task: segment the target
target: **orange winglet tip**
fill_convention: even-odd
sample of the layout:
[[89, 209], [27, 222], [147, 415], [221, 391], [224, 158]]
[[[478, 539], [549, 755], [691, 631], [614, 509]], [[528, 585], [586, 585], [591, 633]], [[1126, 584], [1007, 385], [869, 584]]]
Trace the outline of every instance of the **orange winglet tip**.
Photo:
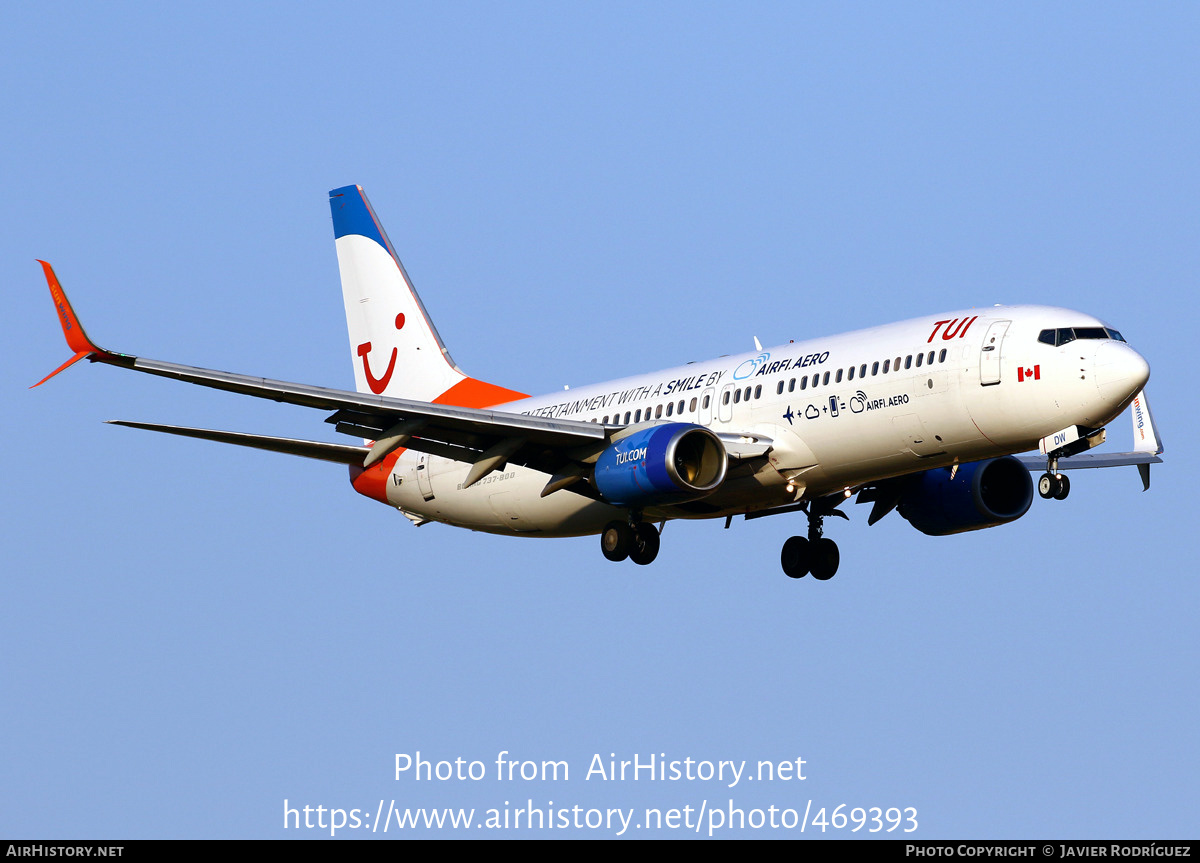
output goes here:
[[38, 260], [43, 269], [67, 344], [74, 353], [72, 357], [40, 381], [29, 388], [35, 388], [82, 359], [97, 354], [107, 353], [92, 342], [80, 322], [58, 280], [51, 265], [44, 261]]
[[39, 260], [43, 268], [45, 275], [67, 344], [77, 355], [68, 365], [78, 359], [79, 355], [103, 351], [89, 339], [49, 263]]
[[77, 353], [64, 363], [48, 375], [41, 380], [29, 387], [31, 389], [39, 386], [66, 369], [81, 359], [88, 357], [91, 351], [83, 351]]

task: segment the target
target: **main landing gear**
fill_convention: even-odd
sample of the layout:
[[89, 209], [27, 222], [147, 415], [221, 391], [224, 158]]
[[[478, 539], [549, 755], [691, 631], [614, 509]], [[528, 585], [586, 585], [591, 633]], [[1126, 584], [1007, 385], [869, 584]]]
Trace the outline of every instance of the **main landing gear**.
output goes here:
[[1048, 461], [1048, 471], [1040, 477], [1038, 483], [1038, 493], [1044, 499], [1053, 498], [1059, 500], [1067, 499], [1070, 489], [1070, 482], [1068, 477], [1058, 472], [1058, 457], [1051, 456]]
[[810, 573], [818, 580], [828, 580], [836, 574], [840, 561], [840, 554], [837, 544], [832, 540], [822, 536], [822, 523], [825, 516], [849, 517], [843, 512], [816, 500], [810, 502], [805, 510], [808, 520], [808, 537], [792, 536], [784, 543], [781, 553], [781, 563], [784, 573], [791, 578], [798, 579]]
[[660, 545], [660, 534], [653, 524], [637, 520], [630, 522], [613, 521], [608, 524], [601, 535], [601, 545], [604, 556], [611, 561], [618, 562], [629, 558], [637, 565], [647, 565], [656, 558]]

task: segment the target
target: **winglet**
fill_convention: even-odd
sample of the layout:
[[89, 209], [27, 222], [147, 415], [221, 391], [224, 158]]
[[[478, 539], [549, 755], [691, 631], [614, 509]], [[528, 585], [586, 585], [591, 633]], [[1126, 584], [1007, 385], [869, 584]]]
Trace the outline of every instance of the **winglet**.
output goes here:
[[70, 359], [30, 388], [36, 387], [53, 377], [78, 361], [93, 354], [107, 354], [107, 352], [95, 345], [87, 335], [62, 288], [50, 264], [44, 261], [38, 260], [42, 266], [67, 344], [75, 353]]
[[[1157, 456], [1164, 450], [1144, 389], [1135, 396], [1131, 406], [1135, 452], [1150, 453]], [[1150, 463], [1138, 464], [1139, 473], [1143, 484], [1143, 492], [1150, 489]]]
[[1161, 454], [1164, 450], [1144, 389], [1133, 398], [1131, 408], [1134, 442], [1134, 451]]

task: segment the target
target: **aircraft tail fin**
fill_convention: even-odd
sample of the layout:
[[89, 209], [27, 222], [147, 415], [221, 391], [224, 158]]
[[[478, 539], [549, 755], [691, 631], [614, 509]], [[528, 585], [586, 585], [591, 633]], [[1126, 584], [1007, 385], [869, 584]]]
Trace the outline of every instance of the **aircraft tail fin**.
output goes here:
[[488, 406], [524, 398], [524, 394], [470, 378], [454, 363], [362, 188], [354, 184], [330, 191], [330, 203], [356, 386], [358, 392], [474, 407]]

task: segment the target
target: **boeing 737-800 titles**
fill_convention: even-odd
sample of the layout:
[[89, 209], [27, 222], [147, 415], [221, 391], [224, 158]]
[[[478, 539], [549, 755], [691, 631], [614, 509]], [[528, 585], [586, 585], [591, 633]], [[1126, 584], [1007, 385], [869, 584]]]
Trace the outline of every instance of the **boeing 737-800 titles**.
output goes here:
[[[366, 443], [341, 444], [137, 422], [124, 425], [348, 464], [354, 490], [397, 509], [418, 526], [432, 521], [494, 533], [539, 537], [599, 534], [606, 558], [648, 564], [659, 552], [661, 526], [673, 518], [748, 518], [803, 511], [808, 535], [787, 538], [780, 557], [786, 575], [831, 578], [839, 566], [839, 547], [823, 533], [823, 522], [851, 497], [871, 504], [870, 525], [894, 510], [925, 534], [943, 535], [1005, 524], [1025, 514], [1034, 498], [1030, 470], [1042, 472], [1037, 485], [1041, 497], [1063, 499], [1070, 489], [1064, 468], [1138, 465], [1145, 489], [1162, 448], [1144, 394], [1150, 366], [1115, 329], [1088, 314], [1047, 306], [1006, 306], [944, 313], [535, 397], [469, 377], [453, 362], [360, 186], [348, 186], [329, 193], [356, 386], [353, 392], [215, 371], [110, 352], [89, 339], [47, 262], [42, 264], [72, 357], [43, 382], [81, 358], [329, 412], [326, 423]], [[1105, 438], [1105, 427], [1131, 405], [1135, 443], [1133, 451], [1107, 455], [1087, 452]]]

